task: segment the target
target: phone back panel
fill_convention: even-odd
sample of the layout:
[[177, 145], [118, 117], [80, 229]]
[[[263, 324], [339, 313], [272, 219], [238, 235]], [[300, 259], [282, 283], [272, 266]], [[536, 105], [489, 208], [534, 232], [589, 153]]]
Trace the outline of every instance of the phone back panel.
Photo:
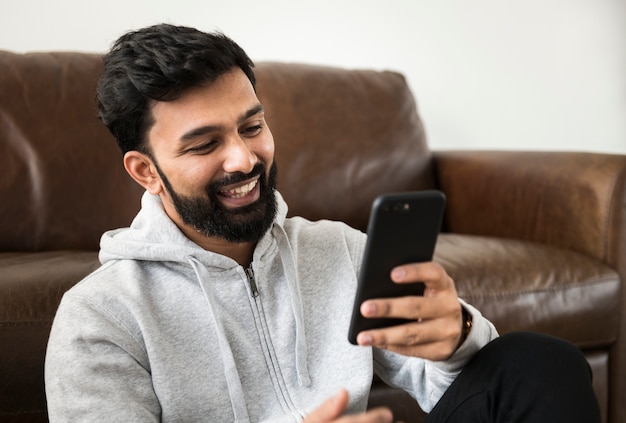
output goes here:
[[406, 284], [397, 284], [391, 281], [390, 276], [391, 270], [398, 265], [432, 260], [445, 206], [445, 195], [439, 191], [419, 191], [415, 192], [388, 194], [379, 197], [373, 202], [368, 228], [368, 238], [359, 277], [359, 281], [350, 330], [349, 341], [356, 344], [356, 336], [360, 331], [406, 323], [401, 319], [366, 319], [360, 313], [360, 306], [366, 299], [419, 295], [423, 295], [424, 285], [420, 283]]

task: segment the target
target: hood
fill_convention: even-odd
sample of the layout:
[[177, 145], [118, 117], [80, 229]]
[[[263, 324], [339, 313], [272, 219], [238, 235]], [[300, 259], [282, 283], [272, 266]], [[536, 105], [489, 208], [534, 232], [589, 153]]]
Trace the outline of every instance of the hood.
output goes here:
[[[195, 257], [203, 263], [222, 268], [230, 268], [238, 265], [231, 259], [203, 249], [188, 238], [181, 231], [165, 212], [160, 197], [149, 193], [145, 191], [141, 200], [141, 209], [129, 227], [108, 231], [101, 237], [99, 259], [102, 264], [112, 260], [128, 259], [145, 261], [170, 262], [188, 262], [189, 257]], [[267, 246], [276, 226], [282, 229], [287, 213], [287, 206], [280, 194], [275, 190], [278, 208], [272, 229], [259, 241], [255, 254], [263, 252], [263, 248]]]

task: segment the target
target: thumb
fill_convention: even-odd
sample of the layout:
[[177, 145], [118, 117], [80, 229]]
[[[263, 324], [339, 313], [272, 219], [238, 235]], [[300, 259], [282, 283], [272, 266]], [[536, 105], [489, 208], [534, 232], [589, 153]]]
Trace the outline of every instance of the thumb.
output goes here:
[[307, 417], [304, 421], [306, 423], [322, 423], [334, 420], [341, 416], [348, 404], [349, 400], [349, 395], [345, 389], [341, 389], [335, 396], [328, 399], [323, 404], [310, 414]]

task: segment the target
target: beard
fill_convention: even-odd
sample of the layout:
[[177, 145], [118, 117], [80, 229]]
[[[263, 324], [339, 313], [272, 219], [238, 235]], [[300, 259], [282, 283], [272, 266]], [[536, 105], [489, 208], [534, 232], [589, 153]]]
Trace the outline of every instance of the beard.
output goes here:
[[[171, 198], [175, 208], [184, 223], [190, 225], [198, 232], [208, 237], [220, 238], [233, 243], [258, 242], [273, 224], [277, 211], [277, 204], [275, 195], [277, 168], [274, 161], [268, 175], [265, 164], [258, 163], [249, 174], [238, 172], [218, 181], [211, 182], [206, 189], [206, 196], [189, 197], [178, 194], [173, 188], [167, 178], [155, 163], [156, 168]], [[225, 186], [247, 180], [260, 174], [259, 183], [260, 197], [254, 203], [234, 209], [226, 208], [219, 200], [219, 191]]]

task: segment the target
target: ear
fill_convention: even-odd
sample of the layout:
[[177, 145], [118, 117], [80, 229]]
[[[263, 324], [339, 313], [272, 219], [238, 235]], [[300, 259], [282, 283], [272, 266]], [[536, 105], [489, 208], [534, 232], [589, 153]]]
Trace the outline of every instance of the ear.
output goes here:
[[131, 177], [139, 184], [152, 194], [159, 195], [163, 190], [163, 186], [160, 177], [152, 160], [148, 155], [135, 151], [129, 151], [124, 156], [123, 162], [126, 170]]

